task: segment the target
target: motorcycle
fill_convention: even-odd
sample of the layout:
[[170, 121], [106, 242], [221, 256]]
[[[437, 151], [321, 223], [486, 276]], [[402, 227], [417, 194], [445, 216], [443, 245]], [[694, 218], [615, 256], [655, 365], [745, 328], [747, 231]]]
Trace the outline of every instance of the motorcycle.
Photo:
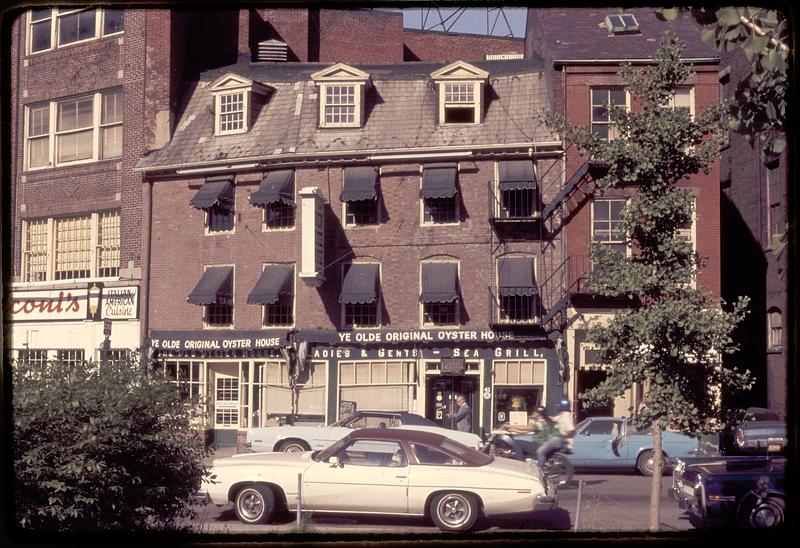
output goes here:
[[[537, 451], [539, 444], [523, 439], [525, 436], [513, 436], [509, 433], [504, 431], [492, 431], [485, 442], [482, 451], [487, 454], [524, 461], [537, 459]], [[555, 478], [557, 484], [563, 485], [571, 481], [574, 473], [574, 466], [568, 456], [572, 452], [565, 447], [554, 451], [547, 455], [542, 472], [547, 476]]]

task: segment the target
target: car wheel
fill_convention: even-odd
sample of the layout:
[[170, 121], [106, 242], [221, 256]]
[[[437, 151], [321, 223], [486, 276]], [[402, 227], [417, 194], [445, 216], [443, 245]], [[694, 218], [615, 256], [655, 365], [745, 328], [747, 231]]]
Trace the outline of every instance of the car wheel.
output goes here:
[[249, 524], [263, 524], [268, 522], [272, 516], [275, 509], [275, 499], [274, 494], [270, 488], [260, 485], [247, 485], [238, 492], [235, 498], [235, 512], [238, 518], [242, 523]]
[[781, 526], [784, 521], [785, 504], [782, 499], [775, 497], [769, 497], [756, 503], [755, 501], [747, 506], [745, 510], [747, 518], [747, 526], [751, 528], [776, 528]]
[[278, 451], [283, 452], [302, 452], [310, 450], [310, 446], [306, 442], [299, 440], [291, 439], [293, 440], [286, 440], [281, 443], [278, 448]]
[[651, 477], [654, 472], [654, 451], [650, 450], [646, 450], [640, 454], [637, 460], [637, 469], [645, 476]]
[[543, 472], [547, 475], [553, 475], [557, 476], [557, 483], [562, 484], [569, 483], [572, 479], [574, 471], [574, 468], [571, 462], [564, 456], [556, 454], [549, 458], [545, 463]]
[[474, 496], [469, 494], [457, 492], [450, 492], [441, 494], [436, 496], [431, 503], [430, 512], [431, 518], [436, 526], [442, 531], [466, 531], [473, 527], [478, 517], [478, 505]]

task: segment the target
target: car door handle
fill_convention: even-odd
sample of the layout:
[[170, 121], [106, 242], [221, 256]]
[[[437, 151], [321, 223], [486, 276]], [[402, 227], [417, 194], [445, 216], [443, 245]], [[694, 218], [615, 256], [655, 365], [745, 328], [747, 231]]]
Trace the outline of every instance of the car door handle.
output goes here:
[[397, 475], [396, 478], [404, 479], [408, 477], [405, 475]]

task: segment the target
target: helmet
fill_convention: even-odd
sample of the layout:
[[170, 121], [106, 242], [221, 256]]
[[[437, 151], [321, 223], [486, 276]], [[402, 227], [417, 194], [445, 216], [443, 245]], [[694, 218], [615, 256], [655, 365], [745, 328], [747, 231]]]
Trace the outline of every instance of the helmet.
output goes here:
[[535, 408], [534, 412], [539, 414], [544, 415], [546, 414], [546, 409], [544, 406], [540, 405]]
[[562, 411], [569, 411], [570, 409], [570, 403], [569, 399], [565, 398], [562, 398], [559, 404], [559, 410]]

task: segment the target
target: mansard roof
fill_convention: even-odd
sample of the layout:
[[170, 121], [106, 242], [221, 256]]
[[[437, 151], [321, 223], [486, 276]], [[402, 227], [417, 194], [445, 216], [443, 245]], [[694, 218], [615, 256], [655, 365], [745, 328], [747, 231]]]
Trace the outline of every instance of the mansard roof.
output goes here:
[[[335, 66], [316, 63], [241, 63], [203, 73], [197, 82], [190, 83], [183, 97], [175, 132], [170, 142], [162, 148], [145, 155], [137, 167], [150, 171], [175, 169], [185, 165], [280, 156], [281, 161], [290, 161], [292, 156], [322, 154], [409, 149], [558, 141], [558, 137], [540, 124], [534, 116], [537, 111], [550, 110], [550, 93], [541, 58], [501, 61], [482, 61], [469, 64], [488, 74], [484, 118], [482, 124], [451, 126], [437, 125], [438, 97], [430, 75], [448, 64], [415, 62], [377, 65], [359, 65], [352, 68], [370, 76], [373, 87], [366, 95], [366, 116], [362, 128], [332, 129], [318, 127], [318, 89], [311, 76], [326, 74]], [[246, 134], [215, 136], [212, 85], [228, 72], [275, 89]]]

